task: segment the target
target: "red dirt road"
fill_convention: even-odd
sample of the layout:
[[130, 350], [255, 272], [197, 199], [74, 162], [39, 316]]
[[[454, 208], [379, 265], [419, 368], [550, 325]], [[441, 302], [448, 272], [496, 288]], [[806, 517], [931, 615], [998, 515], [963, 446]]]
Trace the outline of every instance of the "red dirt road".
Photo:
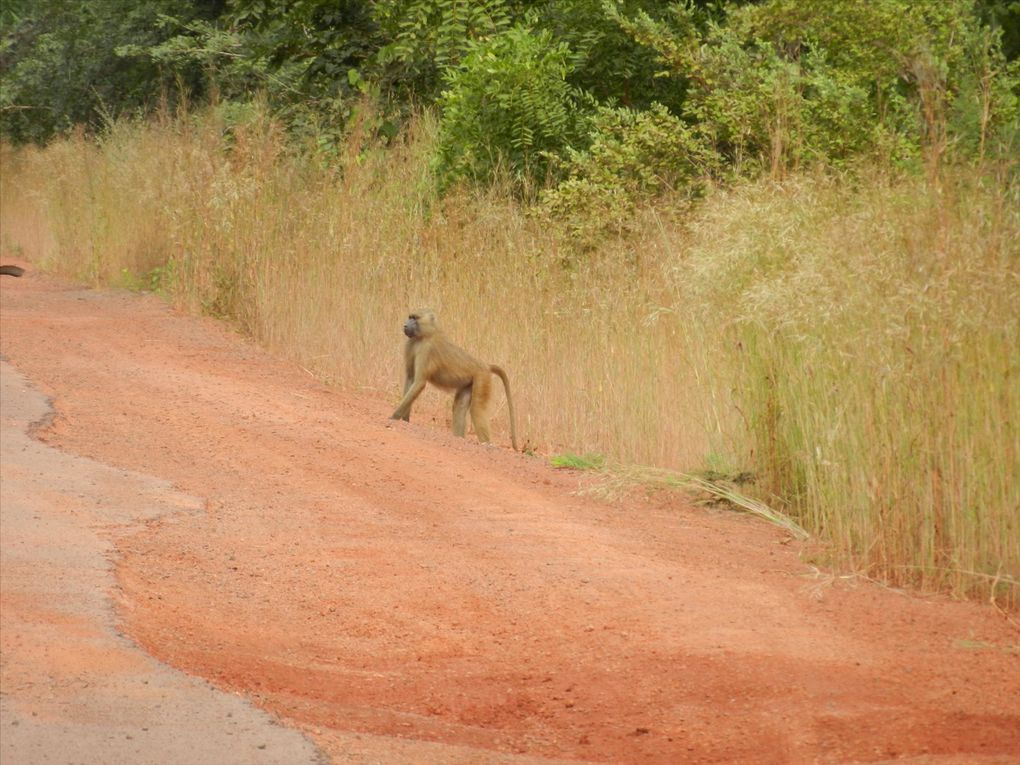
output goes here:
[[[574, 494], [579, 477], [554, 471], [543, 460], [455, 439], [437, 423], [390, 424], [393, 401], [336, 392], [212, 322], [178, 315], [156, 298], [86, 290], [33, 274], [2, 282], [0, 352], [54, 400], [55, 421], [39, 436], [52, 446], [170, 481], [181, 492], [206, 499], [205, 510], [152, 521], [144, 531], [116, 539], [119, 613], [123, 630], [156, 658], [244, 695], [309, 733], [338, 762], [536, 762], [540, 758], [617, 763], [1020, 763], [1020, 633], [987, 606], [903, 595], [863, 581], [820, 575], [801, 562], [798, 547], [776, 529], [750, 517], [686, 507], [675, 500], [602, 502]], [[401, 317], [388, 317], [394, 323], [395, 381]]]

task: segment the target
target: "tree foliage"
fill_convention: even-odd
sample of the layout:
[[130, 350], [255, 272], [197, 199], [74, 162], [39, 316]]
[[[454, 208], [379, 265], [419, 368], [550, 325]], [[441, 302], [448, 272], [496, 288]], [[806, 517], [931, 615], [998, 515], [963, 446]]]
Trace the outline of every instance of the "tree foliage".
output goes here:
[[550, 30], [558, 42], [566, 43], [572, 52], [573, 66], [568, 79], [572, 85], [590, 94], [597, 100], [608, 105], [617, 103], [630, 109], [643, 109], [660, 102], [676, 113], [683, 102], [684, 90], [673, 81], [656, 76], [661, 69], [654, 50], [637, 42], [617, 21], [617, 15], [629, 16], [642, 12], [654, 19], [662, 19], [668, 12], [666, 4], [644, 0], [627, 0], [612, 5], [608, 11], [603, 0], [562, 0], [540, 4], [536, 10], [536, 23], [541, 28]]
[[125, 0], [40, 0], [34, 3], [5, 4], [0, 31], [0, 130], [13, 141], [43, 141], [58, 132], [79, 124], [97, 127], [106, 119], [155, 105], [163, 93], [169, 94], [176, 86], [201, 92], [201, 72], [189, 67], [170, 74], [144, 52], [174, 35], [183, 24], [217, 14], [217, 2], [200, 3], [181, 0], [147, 0], [141, 4]]
[[571, 52], [565, 43], [556, 43], [548, 30], [534, 32], [524, 26], [517, 26], [501, 34], [473, 45], [460, 65], [448, 71], [446, 86], [438, 101], [442, 114], [437, 162], [439, 175], [444, 185], [457, 180], [491, 180], [498, 171], [505, 170], [518, 182], [546, 176], [551, 157], [565, 150], [578, 137], [580, 122], [577, 107], [577, 94], [567, 81], [571, 68]]
[[444, 73], [458, 65], [474, 45], [487, 40], [509, 28], [512, 19], [509, 10], [503, 0], [390, 0], [376, 4], [375, 15], [387, 41], [377, 54], [377, 62], [387, 82], [405, 93], [420, 98], [434, 97], [437, 93]]
[[[640, 148], [643, 136], [659, 136], [702, 174], [783, 176], [801, 167], [844, 165], [872, 158], [935, 171], [947, 161], [974, 161], [1017, 152], [1020, 4], [1014, 0], [796, 0], [656, 2], [649, 0], [295, 0], [283, 3], [266, 0], [9, 0], [0, 11], [0, 130], [8, 141], [42, 141], [77, 124], [100, 130], [105, 121], [181, 97], [235, 104], [265, 100], [286, 125], [328, 141], [344, 132], [357, 105], [368, 98], [382, 116], [371, 127], [389, 138], [412, 108], [436, 108], [442, 121], [436, 163], [442, 185], [461, 180], [488, 183], [501, 168], [523, 186], [564, 183], [557, 198], [575, 210], [588, 183], [605, 199], [620, 194], [624, 210], [649, 197], [656, 184], [633, 183], [645, 161], [647, 177], [660, 177], [669, 162]], [[608, 147], [617, 145], [630, 159], [616, 166]]]
[[568, 148], [563, 170], [565, 179], [542, 194], [542, 211], [563, 227], [576, 245], [583, 249], [593, 245], [608, 232], [626, 230], [636, 206], [669, 191], [676, 197], [683, 195], [696, 196], [701, 190], [701, 180], [718, 166], [718, 157], [694, 131], [660, 104], [653, 104], [647, 110], [601, 107], [591, 122], [588, 148], [581, 150]]
[[[607, 9], [636, 40], [656, 51], [669, 77], [687, 90], [682, 112], [738, 171], [766, 169], [776, 176], [805, 163], [838, 163], [862, 154], [878, 152], [903, 162], [923, 151], [932, 162], [941, 160], [951, 143], [986, 145], [993, 131], [1003, 148], [1015, 139], [1016, 120], [1014, 100], [1009, 94], [1017, 88], [994, 31], [982, 24], [973, 4], [964, 0], [915, 2], [886, 0], [863, 4], [852, 0], [772, 0], [760, 4], [731, 8], [725, 19], [704, 21], [704, 14], [693, 6], [673, 5], [671, 17], [660, 21], [643, 12], [628, 18], [607, 2]], [[965, 99], [978, 99], [985, 115], [978, 121], [955, 126], [964, 133], [948, 134], [950, 114], [960, 113]]]

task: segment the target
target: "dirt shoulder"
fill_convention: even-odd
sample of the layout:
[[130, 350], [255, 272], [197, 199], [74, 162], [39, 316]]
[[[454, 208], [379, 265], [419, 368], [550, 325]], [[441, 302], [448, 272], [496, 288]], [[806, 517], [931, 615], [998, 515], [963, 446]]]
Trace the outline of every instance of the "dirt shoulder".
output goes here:
[[47, 400], [5, 362], [0, 366], [0, 628], [0, 762], [25, 765], [79, 762], [166, 765], [310, 765], [327, 761], [311, 742], [237, 696], [221, 693], [205, 683], [159, 663], [118, 632], [111, 594], [115, 586], [109, 537], [144, 528], [144, 523], [170, 514], [200, 512], [201, 505], [159, 480], [110, 467], [48, 447], [27, 435], [32, 424], [45, 421], [50, 412]]
[[273, 711], [309, 734], [338, 762], [514, 762], [550, 758], [621, 763], [848, 763], [852, 762], [1001, 763], [1020, 761], [1020, 634], [986, 606], [904, 595], [858, 580], [819, 575], [800, 561], [797, 547], [775, 529], [752, 518], [636, 499], [606, 504], [576, 494], [577, 477], [552, 471], [542, 460], [451, 438], [436, 424], [392, 424], [386, 419], [393, 402], [344, 394], [319, 385], [297, 367], [262, 351], [213, 322], [177, 315], [155, 298], [77, 288], [36, 274], [2, 283], [0, 352], [53, 398], [56, 418], [40, 435], [49, 444], [109, 465], [157, 477], [203, 502], [203, 509], [151, 520], [144, 529], [115, 536], [119, 627], [155, 657]]

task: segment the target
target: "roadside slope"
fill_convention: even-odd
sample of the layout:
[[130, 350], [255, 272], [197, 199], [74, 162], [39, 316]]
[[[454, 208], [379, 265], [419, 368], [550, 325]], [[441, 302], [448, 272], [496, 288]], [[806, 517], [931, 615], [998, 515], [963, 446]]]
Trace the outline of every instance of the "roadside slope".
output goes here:
[[358, 747], [390, 752], [391, 762], [425, 760], [394, 754], [397, 744], [446, 746], [435, 762], [478, 762], [482, 752], [609, 762], [866, 763], [913, 756], [919, 763], [1020, 761], [1020, 639], [1003, 619], [982, 606], [906, 596], [858, 581], [814, 574], [780, 532], [751, 518], [632, 500], [608, 505], [575, 495], [576, 478], [552, 471], [540, 460], [451, 438], [439, 424], [389, 424], [391, 402], [336, 393], [210, 321], [176, 315], [155, 298], [81, 289], [33, 275], [3, 287], [1, 352], [54, 398], [57, 418], [42, 437], [66, 450], [164, 479], [206, 503], [205, 511], [166, 518], [118, 541], [121, 616], [125, 630], [156, 657], [250, 697], [310, 732], [338, 761]]

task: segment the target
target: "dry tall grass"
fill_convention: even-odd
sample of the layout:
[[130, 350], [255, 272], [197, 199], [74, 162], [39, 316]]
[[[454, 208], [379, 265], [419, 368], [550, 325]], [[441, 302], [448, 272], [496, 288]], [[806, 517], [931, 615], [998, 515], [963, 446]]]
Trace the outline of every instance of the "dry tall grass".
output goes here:
[[[259, 116], [229, 128], [213, 113], [140, 126], [119, 124], [99, 143], [75, 136], [40, 150], [3, 151], [2, 214], [4, 249], [18, 247], [37, 263], [94, 283], [159, 287], [180, 304], [225, 317], [332, 383], [398, 400], [401, 320], [410, 307], [430, 305], [458, 341], [511, 372], [524, 438], [540, 451], [604, 452], [617, 460], [686, 470], [752, 468], [758, 475], [758, 492], [827, 542], [839, 563], [884, 579], [1016, 601], [1020, 564], [1020, 382], [1020, 282], [1020, 212], [1016, 187], [972, 172], [932, 190], [919, 181], [875, 178], [850, 185], [819, 177], [715, 192], [692, 215], [647, 212], [641, 235], [578, 259], [566, 256], [552, 231], [498, 191], [432, 199], [427, 167], [434, 125], [424, 116], [399, 146], [379, 151], [351, 141], [349, 154], [332, 167], [289, 153], [276, 126]], [[424, 411], [446, 422], [449, 400], [427, 393]], [[508, 430], [497, 415], [494, 434]]]
[[677, 291], [694, 295], [736, 344], [724, 358], [750, 437], [751, 459], [765, 479], [761, 488], [774, 495], [801, 524], [835, 543], [836, 556], [847, 566], [894, 581], [996, 596], [1016, 603], [1020, 564], [1020, 208], [1017, 189], [968, 172], [933, 189], [921, 181], [871, 182], [856, 188], [819, 178], [775, 188], [749, 187], [718, 196], [696, 223], [695, 243], [680, 267], [683, 285]]
[[[200, 120], [166, 121], [143, 128], [120, 124], [98, 144], [78, 135], [40, 150], [7, 151], [3, 207], [6, 236], [44, 266], [96, 284], [160, 285], [176, 302], [236, 321], [243, 329], [334, 383], [399, 398], [401, 325], [409, 307], [433, 306], [453, 339], [509, 370], [520, 407], [522, 434], [541, 451], [580, 445], [633, 461], [668, 464], [697, 462], [706, 453], [706, 425], [693, 367], [684, 356], [676, 322], [646, 321], [670, 294], [655, 258], [639, 267], [609, 255], [568, 267], [553, 235], [499, 193], [463, 194], [435, 204], [427, 169], [433, 126], [425, 117], [399, 147], [384, 151], [353, 149], [336, 170], [285, 154], [283, 139], [271, 122], [260, 120], [229, 130], [212, 115]], [[447, 418], [448, 400], [437, 394], [427, 396], [437, 417]], [[52, 243], [36, 244], [30, 229], [51, 231]]]

